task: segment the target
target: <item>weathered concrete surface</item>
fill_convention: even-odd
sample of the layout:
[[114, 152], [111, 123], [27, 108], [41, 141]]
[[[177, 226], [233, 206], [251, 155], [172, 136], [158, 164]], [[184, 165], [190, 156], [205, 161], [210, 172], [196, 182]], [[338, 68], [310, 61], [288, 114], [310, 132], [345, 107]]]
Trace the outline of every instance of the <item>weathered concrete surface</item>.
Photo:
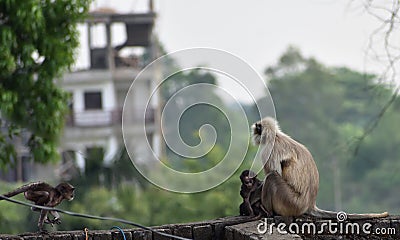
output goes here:
[[[152, 228], [158, 231], [192, 239], [204, 240], [207, 239], [225, 239], [225, 226], [234, 225], [248, 221], [248, 217], [227, 217], [209, 221], [181, 224], [171, 224]], [[79, 240], [85, 240], [86, 236], [84, 230], [79, 231], [51, 232], [47, 234], [27, 233], [16, 235], [0, 235], [0, 240], [39, 240], [56, 239]], [[157, 240], [170, 239], [155, 233], [140, 229], [124, 229], [125, 237], [129, 240]], [[117, 230], [113, 229], [113, 230], [104, 231], [94, 230], [89, 230], [88, 235], [88, 240], [110, 240], [123, 239], [122, 234]]]
[[[246, 217], [228, 217], [209, 221], [181, 224], [171, 224], [152, 228], [158, 231], [197, 240], [213, 240], [217, 239], [228, 240], [253, 240], [264, 239], [273, 240], [296, 239], [400, 239], [400, 216], [392, 216], [384, 219], [364, 220], [348, 220], [341, 222], [334, 220], [320, 220], [308, 218], [286, 218], [278, 217], [251, 221]], [[86, 236], [84, 230], [76, 231], [51, 232], [47, 234], [26, 233], [18, 235], [0, 235], [0, 240], [46, 240], [50, 239], [69, 240], [85, 240]], [[157, 240], [170, 239], [149, 231], [138, 229], [123, 229], [127, 240]], [[120, 240], [124, 238], [118, 230], [89, 230], [88, 235], [88, 240]]]

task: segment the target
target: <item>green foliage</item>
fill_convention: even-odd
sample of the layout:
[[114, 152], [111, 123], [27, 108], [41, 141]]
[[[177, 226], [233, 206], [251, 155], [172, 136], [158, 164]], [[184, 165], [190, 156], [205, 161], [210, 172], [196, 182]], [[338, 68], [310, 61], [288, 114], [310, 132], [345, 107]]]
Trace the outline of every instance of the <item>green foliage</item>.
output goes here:
[[[0, 201], [0, 233], [11, 232], [17, 233], [15, 232], [21, 231], [21, 227], [19, 223], [22, 223], [28, 220], [27, 219], [29, 209], [20, 206], [6, 201]], [[0, 182], [0, 187], [1, 191], [7, 192], [12, 190], [16, 188], [16, 185], [8, 185]], [[18, 196], [19, 201], [23, 199], [22, 196]]]
[[58, 1], [44, 0], [40, 1], [36, 0], [1, 0], [0, 5], [0, 105], [1, 116], [14, 124], [7, 125], [8, 133], [0, 131], [0, 168], [8, 164], [15, 153], [10, 141], [23, 129], [27, 129], [32, 134], [27, 143], [35, 161], [40, 162], [54, 161], [58, 158], [57, 147], [57, 141], [64, 124], [64, 116], [68, 109], [67, 106], [68, 94], [57, 86], [54, 79], [58, 77], [74, 63], [74, 52], [79, 43], [78, 36], [77, 23], [84, 18], [89, 6], [90, 0], [69, 0]]
[[[180, 135], [185, 143], [191, 146], [197, 146], [200, 142], [199, 129], [205, 124], [211, 124], [216, 131], [217, 138], [216, 143], [212, 150], [203, 157], [194, 159], [187, 159], [177, 154], [167, 147], [166, 151], [167, 159], [166, 164], [176, 170], [187, 172], [197, 172], [206, 170], [215, 165], [222, 159], [221, 154], [226, 152], [228, 148], [230, 140], [230, 128], [228, 120], [222, 111], [230, 111], [228, 106], [221, 110], [208, 104], [197, 104], [187, 109], [182, 107], [177, 111], [183, 113], [179, 120], [179, 127]], [[190, 95], [184, 93], [175, 97], [175, 94], [186, 87], [198, 84], [205, 84], [216, 85], [217, 81], [215, 76], [209, 72], [199, 69], [183, 72], [179, 72], [165, 80], [161, 86], [161, 90], [163, 102], [173, 101], [174, 106], [186, 106], [180, 103], [190, 102], [199, 102], [199, 99], [204, 99], [203, 96], [207, 93], [207, 103], [217, 103], [220, 105], [225, 105], [216, 93], [212, 91], [206, 93], [199, 91], [190, 91]], [[167, 119], [163, 121], [172, 123], [177, 120]], [[174, 124], [168, 124], [164, 128], [167, 132], [169, 127]]]

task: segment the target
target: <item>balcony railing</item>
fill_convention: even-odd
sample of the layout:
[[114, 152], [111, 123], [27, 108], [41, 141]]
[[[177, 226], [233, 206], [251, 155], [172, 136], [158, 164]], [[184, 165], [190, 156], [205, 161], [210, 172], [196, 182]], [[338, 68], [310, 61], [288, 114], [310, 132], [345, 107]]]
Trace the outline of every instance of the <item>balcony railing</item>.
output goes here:
[[116, 124], [121, 123], [121, 111], [119, 110], [88, 110], [86, 111], [78, 112], [74, 112], [70, 114], [67, 118], [66, 125], [69, 126], [83, 127], [108, 126]]
[[[121, 124], [122, 120], [122, 109], [117, 109], [113, 110], [90, 110], [78, 112], [74, 112], [68, 115], [66, 121], [66, 127], [89, 127], [110, 126], [118, 124]], [[145, 110], [144, 109], [140, 110], [136, 110], [131, 113], [127, 113], [126, 122], [131, 123], [140, 122], [140, 119], [143, 115]], [[154, 109], [150, 108], [145, 111], [145, 122], [154, 122]]]

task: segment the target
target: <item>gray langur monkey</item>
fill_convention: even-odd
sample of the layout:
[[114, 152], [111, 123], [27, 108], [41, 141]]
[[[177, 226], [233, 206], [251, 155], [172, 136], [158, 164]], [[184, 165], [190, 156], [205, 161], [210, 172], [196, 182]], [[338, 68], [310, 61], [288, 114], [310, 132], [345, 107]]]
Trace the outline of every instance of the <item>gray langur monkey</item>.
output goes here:
[[[307, 148], [280, 130], [279, 126], [276, 120], [270, 117], [266, 117], [252, 125], [252, 132], [254, 144], [263, 146], [262, 158], [264, 165], [264, 171], [266, 175], [261, 195], [261, 201], [263, 209], [269, 216], [278, 215], [296, 217], [304, 214], [321, 218], [337, 218], [337, 212], [321, 210], [316, 205], [316, 201], [319, 184], [319, 175], [318, 170], [311, 154]], [[347, 214], [348, 219], [363, 219], [387, 217], [389, 213], [385, 212], [376, 214]]]

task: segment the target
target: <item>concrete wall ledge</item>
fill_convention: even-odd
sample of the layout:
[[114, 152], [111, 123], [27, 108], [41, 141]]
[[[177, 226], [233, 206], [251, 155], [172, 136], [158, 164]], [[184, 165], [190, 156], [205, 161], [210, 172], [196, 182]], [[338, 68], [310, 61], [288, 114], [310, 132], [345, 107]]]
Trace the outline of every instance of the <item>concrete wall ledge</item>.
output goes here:
[[[400, 239], [400, 216], [392, 216], [387, 218], [366, 220], [347, 220], [340, 222], [335, 219], [331, 220], [327, 220], [307, 218], [284, 218], [280, 217], [268, 218], [255, 221], [251, 221], [246, 217], [228, 217], [208, 221], [180, 224], [172, 224], [154, 227], [153, 229], [163, 232], [197, 240], [220, 239], [232, 240], [283, 239]], [[0, 240], [45, 240], [49, 239], [64, 240], [85, 240], [86, 236], [83, 230], [76, 231], [67, 231], [49, 232], [48, 234], [28, 233], [16, 235], [0, 235]], [[137, 229], [124, 229], [125, 236], [129, 240], [163, 240], [168, 238], [145, 230]], [[89, 230], [88, 235], [88, 240], [122, 240], [124, 236], [117, 230]]]

